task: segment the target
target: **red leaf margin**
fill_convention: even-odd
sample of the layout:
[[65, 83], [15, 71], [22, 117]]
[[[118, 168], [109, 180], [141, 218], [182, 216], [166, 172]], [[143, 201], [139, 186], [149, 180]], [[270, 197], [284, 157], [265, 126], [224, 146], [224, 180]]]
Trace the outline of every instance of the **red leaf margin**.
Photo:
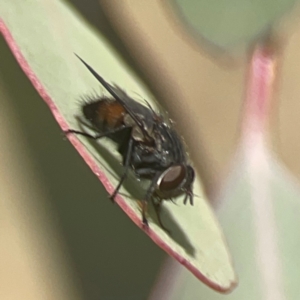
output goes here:
[[[49, 107], [54, 117], [62, 129], [64, 131], [70, 129], [66, 121], [60, 113], [54, 102], [43, 85], [33, 71], [20, 50], [9, 29], [0, 17], [0, 31], [12, 53], [21, 68], [39, 94]], [[124, 199], [119, 195], [117, 195], [115, 201], [121, 208], [138, 227], [144, 230], [147, 235], [160, 247], [188, 269], [201, 281], [216, 291], [222, 293], [228, 293], [232, 291], [238, 283], [233, 281], [230, 286], [225, 288], [210, 280], [204, 275], [192, 264], [187, 260], [182, 257], [167, 244], [149, 227], [146, 231], [144, 228], [140, 218], [137, 215], [126, 203]], [[68, 138], [73, 145], [93, 172], [101, 182], [110, 195], [115, 189], [111, 184], [103, 171], [102, 172], [85, 148], [75, 136], [68, 136]]]

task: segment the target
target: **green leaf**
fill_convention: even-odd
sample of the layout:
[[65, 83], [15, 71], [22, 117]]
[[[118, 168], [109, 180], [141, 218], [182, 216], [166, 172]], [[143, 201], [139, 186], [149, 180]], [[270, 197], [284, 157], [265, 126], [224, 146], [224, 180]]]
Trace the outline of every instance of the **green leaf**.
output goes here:
[[172, 2], [175, 10], [182, 19], [187, 27], [194, 33], [196, 38], [204, 39], [214, 45], [224, 49], [229, 50], [238, 45], [252, 43], [253, 39], [265, 34], [282, 15], [292, 8], [296, 0], [232, 0], [228, 1], [212, 0], [173, 0]]
[[[74, 52], [78, 54], [108, 81], [112, 83], [116, 83], [137, 99], [145, 98], [155, 107], [155, 102], [145, 87], [124, 63], [102, 35], [92, 29], [80, 18], [78, 14], [63, 3], [57, 2], [24, 1], [17, 3], [7, 0], [2, 3], [0, 9], [1, 18], [0, 29], [19, 64], [41, 96], [49, 106], [54, 116], [63, 130], [69, 128], [80, 129], [76, 116], [80, 114], [80, 108], [78, 101], [82, 95], [96, 91], [103, 93], [103, 89], [99, 90], [98, 83], [75, 56]], [[195, 199], [195, 206], [183, 206], [182, 199], [178, 199], [177, 204], [165, 201], [163, 207], [162, 217], [166, 225], [172, 232], [171, 236], [161, 229], [157, 223], [153, 210], [149, 210], [149, 223], [150, 229], [147, 233], [153, 241], [193, 272], [198, 278], [213, 288], [221, 292], [226, 292], [234, 287], [236, 280], [235, 275], [222, 233], [212, 212], [203, 194], [200, 178], [198, 178], [193, 191], [200, 197]], [[98, 144], [94, 144], [85, 138], [71, 136], [70, 140], [95, 174], [101, 181], [110, 194], [115, 189], [121, 169], [120, 164], [120, 158], [113, 144], [108, 141], [102, 141]], [[136, 195], [139, 185], [132, 177], [121, 191], [123, 195], [118, 197], [116, 201], [120, 206], [137, 225], [141, 228], [141, 215], [139, 203]], [[100, 199], [105, 202], [109, 199]]]

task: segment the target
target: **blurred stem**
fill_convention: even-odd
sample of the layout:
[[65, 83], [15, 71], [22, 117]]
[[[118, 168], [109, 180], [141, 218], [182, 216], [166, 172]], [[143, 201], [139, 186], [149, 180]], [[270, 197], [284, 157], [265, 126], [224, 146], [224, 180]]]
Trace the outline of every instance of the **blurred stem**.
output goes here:
[[273, 95], [276, 79], [277, 63], [277, 55], [276, 47], [269, 42], [261, 43], [256, 46], [252, 54], [250, 66], [244, 111], [242, 134], [243, 143], [247, 144], [251, 136], [262, 135], [267, 139], [268, 131], [268, 126], [271, 109], [274, 98]]
[[271, 189], [271, 172], [270, 155], [268, 146], [269, 138], [268, 127], [271, 113], [271, 109], [274, 104], [274, 89], [276, 80], [278, 56], [276, 47], [267, 43], [257, 45], [253, 52], [250, 67], [244, 112], [244, 117], [242, 131], [242, 147], [246, 169], [249, 179], [249, 183], [251, 187], [250, 194], [251, 204], [253, 212], [253, 224], [255, 232], [255, 255], [259, 273], [261, 285], [262, 299], [269, 300], [280, 300], [285, 299], [282, 276], [281, 259], [279, 251], [275, 217], [274, 213]]

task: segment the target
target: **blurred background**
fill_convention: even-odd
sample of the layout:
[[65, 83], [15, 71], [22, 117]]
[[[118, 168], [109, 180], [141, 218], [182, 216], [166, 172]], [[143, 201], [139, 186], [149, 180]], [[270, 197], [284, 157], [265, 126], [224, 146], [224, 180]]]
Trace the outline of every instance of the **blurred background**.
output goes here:
[[[244, 299], [262, 299], [261, 287], [257, 286], [256, 277], [258, 271], [247, 258], [251, 253], [252, 239], [244, 241], [251, 232], [251, 221], [246, 214], [251, 211], [247, 205], [247, 188], [242, 185], [233, 192], [229, 190], [222, 200], [231, 210], [220, 210], [218, 215], [225, 232], [240, 278], [240, 287], [230, 295], [224, 296], [210, 290], [181, 268], [177, 262], [165, 262], [167, 255], [159, 248], [121, 212], [120, 208], [108, 201], [105, 190], [69, 142], [65, 140], [50, 111], [19, 67], [2, 37], [0, 43], [0, 96], [1, 100], [0, 121], [0, 188], [1, 192], [0, 211], [1, 232], [0, 243], [0, 299], [118, 299], [131, 300], [148, 299], [154, 286], [161, 289], [164, 285], [155, 285], [159, 272], [164, 269], [162, 279], [166, 281], [165, 292], [169, 291], [169, 296], [153, 293], [151, 299]], [[212, 196], [219, 192], [219, 184], [227, 178], [240, 133], [240, 123], [250, 52], [254, 43], [273, 27], [280, 50], [280, 79], [271, 118], [272, 149], [290, 175], [288, 184], [282, 184], [277, 201], [282, 204], [283, 199], [294, 206], [282, 206], [279, 220], [294, 220], [282, 229], [282, 234], [295, 231], [299, 208], [297, 184], [300, 173], [300, 140], [298, 136], [300, 103], [298, 99], [300, 66], [298, 62], [300, 38], [299, 10], [293, 1], [265, 1], [263, 14], [258, 1], [245, 1], [237, 8], [237, 1], [228, 1], [226, 8], [230, 14], [216, 2], [208, 8], [208, 1], [199, 1], [202, 6], [201, 16], [196, 15], [195, 1], [177, 1], [165, 3], [156, 1], [113, 0], [89, 1], [69, 0], [68, 4], [89, 26], [101, 32], [145, 81], [167, 108], [187, 142], [194, 161], [202, 175], [207, 193]], [[297, 280], [300, 275], [293, 265], [299, 263], [291, 259], [288, 264], [293, 270], [285, 269], [285, 274], [293, 273], [293, 281], [285, 277], [287, 293], [284, 299], [297, 300]], [[295, 256], [300, 242], [292, 236], [289, 248], [283, 252], [284, 260]], [[243, 9], [247, 16], [253, 11], [250, 19], [241, 16]], [[232, 34], [225, 37], [221, 29]], [[204, 22], [195, 25], [197, 18]], [[234, 28], [239, 29], [237, 33], [232, 32]], [[205, 23], [202, 14], [207, 16]], [[279, 182], [285, 182], [286, 176]]]

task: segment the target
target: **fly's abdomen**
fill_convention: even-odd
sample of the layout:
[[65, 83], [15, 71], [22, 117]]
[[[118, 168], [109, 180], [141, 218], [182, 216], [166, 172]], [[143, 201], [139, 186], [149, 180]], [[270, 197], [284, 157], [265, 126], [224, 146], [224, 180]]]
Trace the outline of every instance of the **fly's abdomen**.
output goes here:
[[120, 103], [113, 99], [107, 98], [104, 98], [88, 103], [83, 106], [83, 113], [86, 119], [88, 119], [93, 126], [100, 132], [109, 131], [118, 128], [124, 124], [125, 109]]

